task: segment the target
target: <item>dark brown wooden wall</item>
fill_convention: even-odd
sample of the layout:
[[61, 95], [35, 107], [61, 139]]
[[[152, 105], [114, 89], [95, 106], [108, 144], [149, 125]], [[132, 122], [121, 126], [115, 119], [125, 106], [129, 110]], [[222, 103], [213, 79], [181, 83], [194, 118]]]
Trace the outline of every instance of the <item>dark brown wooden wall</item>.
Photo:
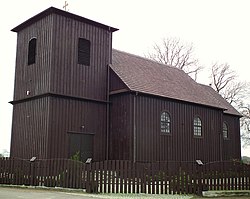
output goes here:
[[[52, 47], [53, 55], [51, 75], [51, 91], [59, 94], [85, 97], [95, 99], [106, 100], [107, 96], [107, 69], [109, 62], [108, 57], [111, 52], [111, 46], [109, 43], [111, 38], [109, 34], [106, 30], [87, 24], [78, 21], [72, 20], [60, 15], [55, 15], [54, 18], [53, 36]], [[90, 66], [86, 66], [78, 64], [77, 53], [78, 55], [78, 41], [79, 37], [90, 40], [91, 46]]]
[[[197, 159], [204, 161], [211, 161], [220, 160], [220, 143], [221, 119], [222, 111], [206, 108], [199, 106], [172, 101], [148, 97], [142, 96], [138, 96], [136, 102], [136, 118], [141, 118], [136, 122], [137, 129], [136, 133], [137, 137], [137, 160], [142, 161], [150, 160], [155, 161], [173, 160], [182, 161], [193, 161]], [[172, 127], [171, 130], [171, 135], [164, 135], [160, 133], [160, 116], [162, 111], [166, 111], [170, 114]], [[193, 118], [198, 115], [202, 121], [202, 137], [194, 137], [193, 132]]]
[[[107, 66], [111, 61], [107, 58], [111, 56], [111, 40], [112, 35], [107, 30], [64, 17], [60, 15], [52, 14], [40, 20], [19, 32], [18, 31], [17, 48], [16, 72], [14, 101], [27, 97], [25, 92], [29, 89], [31, 96], [38, 95], [42, 93], [51, 92], [67, 95], [83, 97], [102, 100], [106, 100], [107, 95], [106, 91], [107, 81]], [[79, 36], [91, 41], [91, 51], [90, 66], [86, 66], [78, 64], [77, 54], [78, 56], [78, 42]], [[37, 50], [36, 63], [28, 66], [28, 46], [29, 40], [35, 36], [37, 39]]]
[[[84, 133], [89, 133], [94, 134], [94, 141], [93, 145], [94, 153], [94, 160], [104, 160], [106, 151], [106, 104], [98, 103], [94, 103], [90, 101], [84, 101], [72, 100], [60, 98], [55, 98], [51, 98], [50, 113], [50, 121], [49, 130], [50, 134], [49, 145], [49, 158], [64, 157], [69, 157], [69, 147], [68, 143], [69, 139], [69, 132]], [[81, 127], [84, 126], [84, 128]]]
[[[53, 29], [51, 28], [53, 23], [53, 17], [50, 15], [37, 22], [33, 24], [28, 28], [23, 29], [22, 31], [18, 32], [17, 43], [16, 65], [15, 72], [14, 101], [48, 92], [49, 92], [50, 88], [51, 70], [52, 53], [52, 49]], [[28, 61], [28, 46], [30, 39], [35, 38], [33, 37], [37, 38], [37, 42], [36, 63], [31, 65], [27, 65]], [[27, 90], [31, 91], [29, 96], [25, 95]]]
[[[106, 151], [106, 126], [107, 92], [108, 64], [110, 63], [112, 44], [112, 33], [98, 26], [98, 27], [56, 14], [52, 13], [18, 32], [15, 82], [13, 106], [13, 127], [12, 134], [11, 155], [24, 158], [30, 158], [30, 156], [36, 156], [40, 158], [49, 158], [68, 157], [68, 132], [84, 132], [94, 133], [94, 160], [104, 160]], [[91, 41], [90, 67], [78, 64], [78, 40], [81, 37]], [[37, 39], [36, 60], [35, 64], [27, 65], [28, 61], [28, 48], [29, 40], [35, 37]], [[32, 119], [23, 118], [23, 113], [28, 113], [32, 109], [39, 112], [32, 114]], [[40, 106], [46, 102], [46, 109], [40, 109]], [[26, 91], [30, 91], [30, 95], [26, 95]], [[84, 125], [84, 129], [79, 128]]]
[[223, 118], [223, 122], [224, 120], [228, 126], [228, 135], [229, 133], [228, 139], [223, 139], [223, 155], [225, 160], [239, 159], [239, 157], [241, 157], [240, 131], [240, 127], [239, 118], [232, 115], [226, 114], [225, 114]]
[[114, 71], [111, 68], [110, 73], [110, 92], [115, 91], [113, 92], [124, 90], [126, 90], [124, 89], [128, 90], [127, 85], [126, 87], [125, 83], [122, 82], [120, 78], [116, 75]]
[[10, 153], [12, 157], [17, 157], [22, 158], [29, 159], [34, 156], [40, 158], [46, 158], [48, 153], [48, 144], [49, 136], [47, 130], [49, 126], [49, 119], [48, 115], [49, 107], [49, 100], [48, 96], [43, 98], [29, 101], [14, 105], [13, 110], [13, 119], [11, 141], [11, 149]]
[[11, 156], [14, 157], [24, 158], [26, 159], [35, 156], [38, 158], [69, 158], [69, 148], [68, 144], [70, 132], [81, 133], [89, 133], [94, 134], [94, 141], [93, 145], [94, 155], [94, 160], [105, 160], [106, 150], [106, 107], [105, 103], [96, 103], [89, 101], [83, 101], [52, 97], [45, 97], [17, 104], [14, 106], [13, 119], [13, 124], [11, 144]]
[[127, 94], [122, 94], [120, 95], [115, 95], [111, 96], [110, 101], [111, 101], [110, 110], [110, 125], [109, 142], [110, 144], [109, 159], [116, 160], [132, 160], [133, 158], [133, 113], [133, 107], [132, 96]]
[[[193, 161], [197, 159], [200, 159], [205, 162], [212, 161], [217, 161], [221, 160], [224, 149], [222, 147], [222, 136], [221, 138], [223, 115], [222, 110], [218, 109], [214, 109], [207, 107], [194, 105], [166, 99], [140, 95], [136, 96], [136, 101], [135, 105], [133, 104], [135, 95], [129, 94], [121, 94], [123, 95], [112, 96], [111, 101], [112, 101], [111, 118], [112, 123], [111, 128], [111, 133], [113, 141], [113, 149], [119, 153], [110, 157], [114, 159], [128, 159], [133, 160], [133, 111], [133, 107], [135, 107], [135, 114], [136, 122], [135, 126], [136, 142], [136, 155], [135, 159], [138, 161], [164, 161], [168, 160], [187, 161]], [[171, 117], [171, 135], [163, 135], [160, 131], [160, 115], [162, 111], [167, 111]], [[198, 138], [193, 136], [193, 120], [194, 116], [199, 116], [202, 121], [202, 137]], [[234, 154], [234, 157], [240, 157], [238, 151], [239, 139], [232, 139], [231, 143], [234, 142], [235, 147], [226, 149], [229, 154]], [[233, 137], [237, 137], [230, 134], [238, 134], [237, 125], [235, 129], [229, 134]], [[236, 122], [236, 120], [231, 123]]]

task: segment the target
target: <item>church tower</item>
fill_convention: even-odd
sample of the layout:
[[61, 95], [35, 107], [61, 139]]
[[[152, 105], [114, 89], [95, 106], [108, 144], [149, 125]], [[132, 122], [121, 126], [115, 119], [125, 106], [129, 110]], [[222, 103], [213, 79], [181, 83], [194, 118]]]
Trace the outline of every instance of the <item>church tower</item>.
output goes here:
[[11, 145], [11, 157], [26, 158], [36, 157], [41, 159], [58, 158], [69, 158], [75, 155], [84, 161], [88, 158], [92, 158], [97, 161], [106, 159], [108, 119], [107, 117], [108, 103], [109, 66], [112, 58], [112, 33], [118, 29], [84, 18], [80, 16], [51, 7], [24, 22], [11, 30], [17, 33], [17, 45], [15, 79], [13, 106], [13, 115]]

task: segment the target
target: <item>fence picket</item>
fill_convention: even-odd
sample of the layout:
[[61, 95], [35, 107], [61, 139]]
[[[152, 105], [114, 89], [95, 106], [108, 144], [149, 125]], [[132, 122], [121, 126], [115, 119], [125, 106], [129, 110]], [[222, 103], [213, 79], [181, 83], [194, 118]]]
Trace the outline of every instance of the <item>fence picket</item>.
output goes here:
[[98, 169], [99, 169], [100, 175], [100, 181], [99, 185], [100, 189], [100, 193], [103, 193], [104, 191], [103, 187], [104, 183], [103, 180], [104, 172], [103, 174], [104, 167], [103, 166], [103, 162], [100, 162]]
[[141, 183], [140, 184], [140, 193], [146, 193], [146, 178], [145, 167], [140, 163], [138, 163], [139, 170]]
[[107, 183], [108, 185], [107, 180], [107, 161], [104, 161], [104, 170], [103, 168], [104, 176], [103, 174], [104, 178], [104, 193], [107, 193]]
[[250, 190], [250, 166], [235, 162], [220, 162], [208, 163], [202, 166], [193, 163], [179, 162], [134, 163], [129, 161], [109, 160], [102, 162], [95, 162], [88, 164], [76, 161], [60, 159], [46, 160], [35, 160], [33, 163], [28, 160], [24, 160], [9, 158], [0, 158], [0, 184], [32, 185], [37, 186], [77, 188], [86, 188], [89, 192], [118, 193], [139, 193], [162, 194], [188, 194], [201, 193], [202, 189], [213, 190]]
[[135, 163], [131, 163], [131, 177], [130, 182], [131, 180], [131, 184], [132, 188], [131, 186], [132, 193], [136, 193], [136, 180], [135, 171], [136, 173], [135, 167]]

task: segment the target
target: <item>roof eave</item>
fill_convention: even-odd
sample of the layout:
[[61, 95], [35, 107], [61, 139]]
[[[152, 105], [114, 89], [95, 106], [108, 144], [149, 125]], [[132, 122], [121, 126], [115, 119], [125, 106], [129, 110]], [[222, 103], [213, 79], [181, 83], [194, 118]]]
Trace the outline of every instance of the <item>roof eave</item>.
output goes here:
[[244, 117], [243, 116], [243, 115], [239, 113], [238, 114], [234, 113], [236, 114], [232, 113], [224, 112], [224, 114], [236, 116], [240, 118]]
[[223, 107], [219, 107], [205, 104], [192, 102], [193, 101], [187, 101], [175, 98], [168, 97], [161, 95], [157, 95], [150, 93], [139, 91], [132, 89], [131, 88], [130, 92], [138, 94], [150, 95], [156, 97], [168, 99], [177, 101], [191, 104], [202, 106], [213, 108], [219, 109], [223, 111], [223, 113], [226, 109]]
[[50, 14], [54, 13], [70, 18], [90, 24], [94, 25], [112, 32], [119, 30], [119, 29], [111, 27], [95, 21], [82, 17], [78, 15], [61, 10], [54, 7], [51, 7], [47, 9], [32, 17], [22, 23], [11, 30], [11, 31], [16, 32], [18, 32], [32, 24], [37, 21], [49, 15]]

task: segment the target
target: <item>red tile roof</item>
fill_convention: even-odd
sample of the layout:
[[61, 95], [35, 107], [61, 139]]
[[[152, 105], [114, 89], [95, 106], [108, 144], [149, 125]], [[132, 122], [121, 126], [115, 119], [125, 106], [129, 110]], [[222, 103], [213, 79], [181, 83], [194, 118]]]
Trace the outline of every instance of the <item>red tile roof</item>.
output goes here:
[[226, 113], [237, 115], [241, 115], [217, 93], [211, 91], [211, 89], [206, 86], [202, 86], [196, 82], [184, 72], [178, 68], [172, 67], [159, 63], [153, 61], [139, 56], [134, 55], [124, 52], [113, 49], [113, 56], [112, 63], [111, 67], [113, 70], [127, 86], [131, 91], [137, 91], [143, 93], [164, 97], [193, 103], [223, 109], [227, 109]]

